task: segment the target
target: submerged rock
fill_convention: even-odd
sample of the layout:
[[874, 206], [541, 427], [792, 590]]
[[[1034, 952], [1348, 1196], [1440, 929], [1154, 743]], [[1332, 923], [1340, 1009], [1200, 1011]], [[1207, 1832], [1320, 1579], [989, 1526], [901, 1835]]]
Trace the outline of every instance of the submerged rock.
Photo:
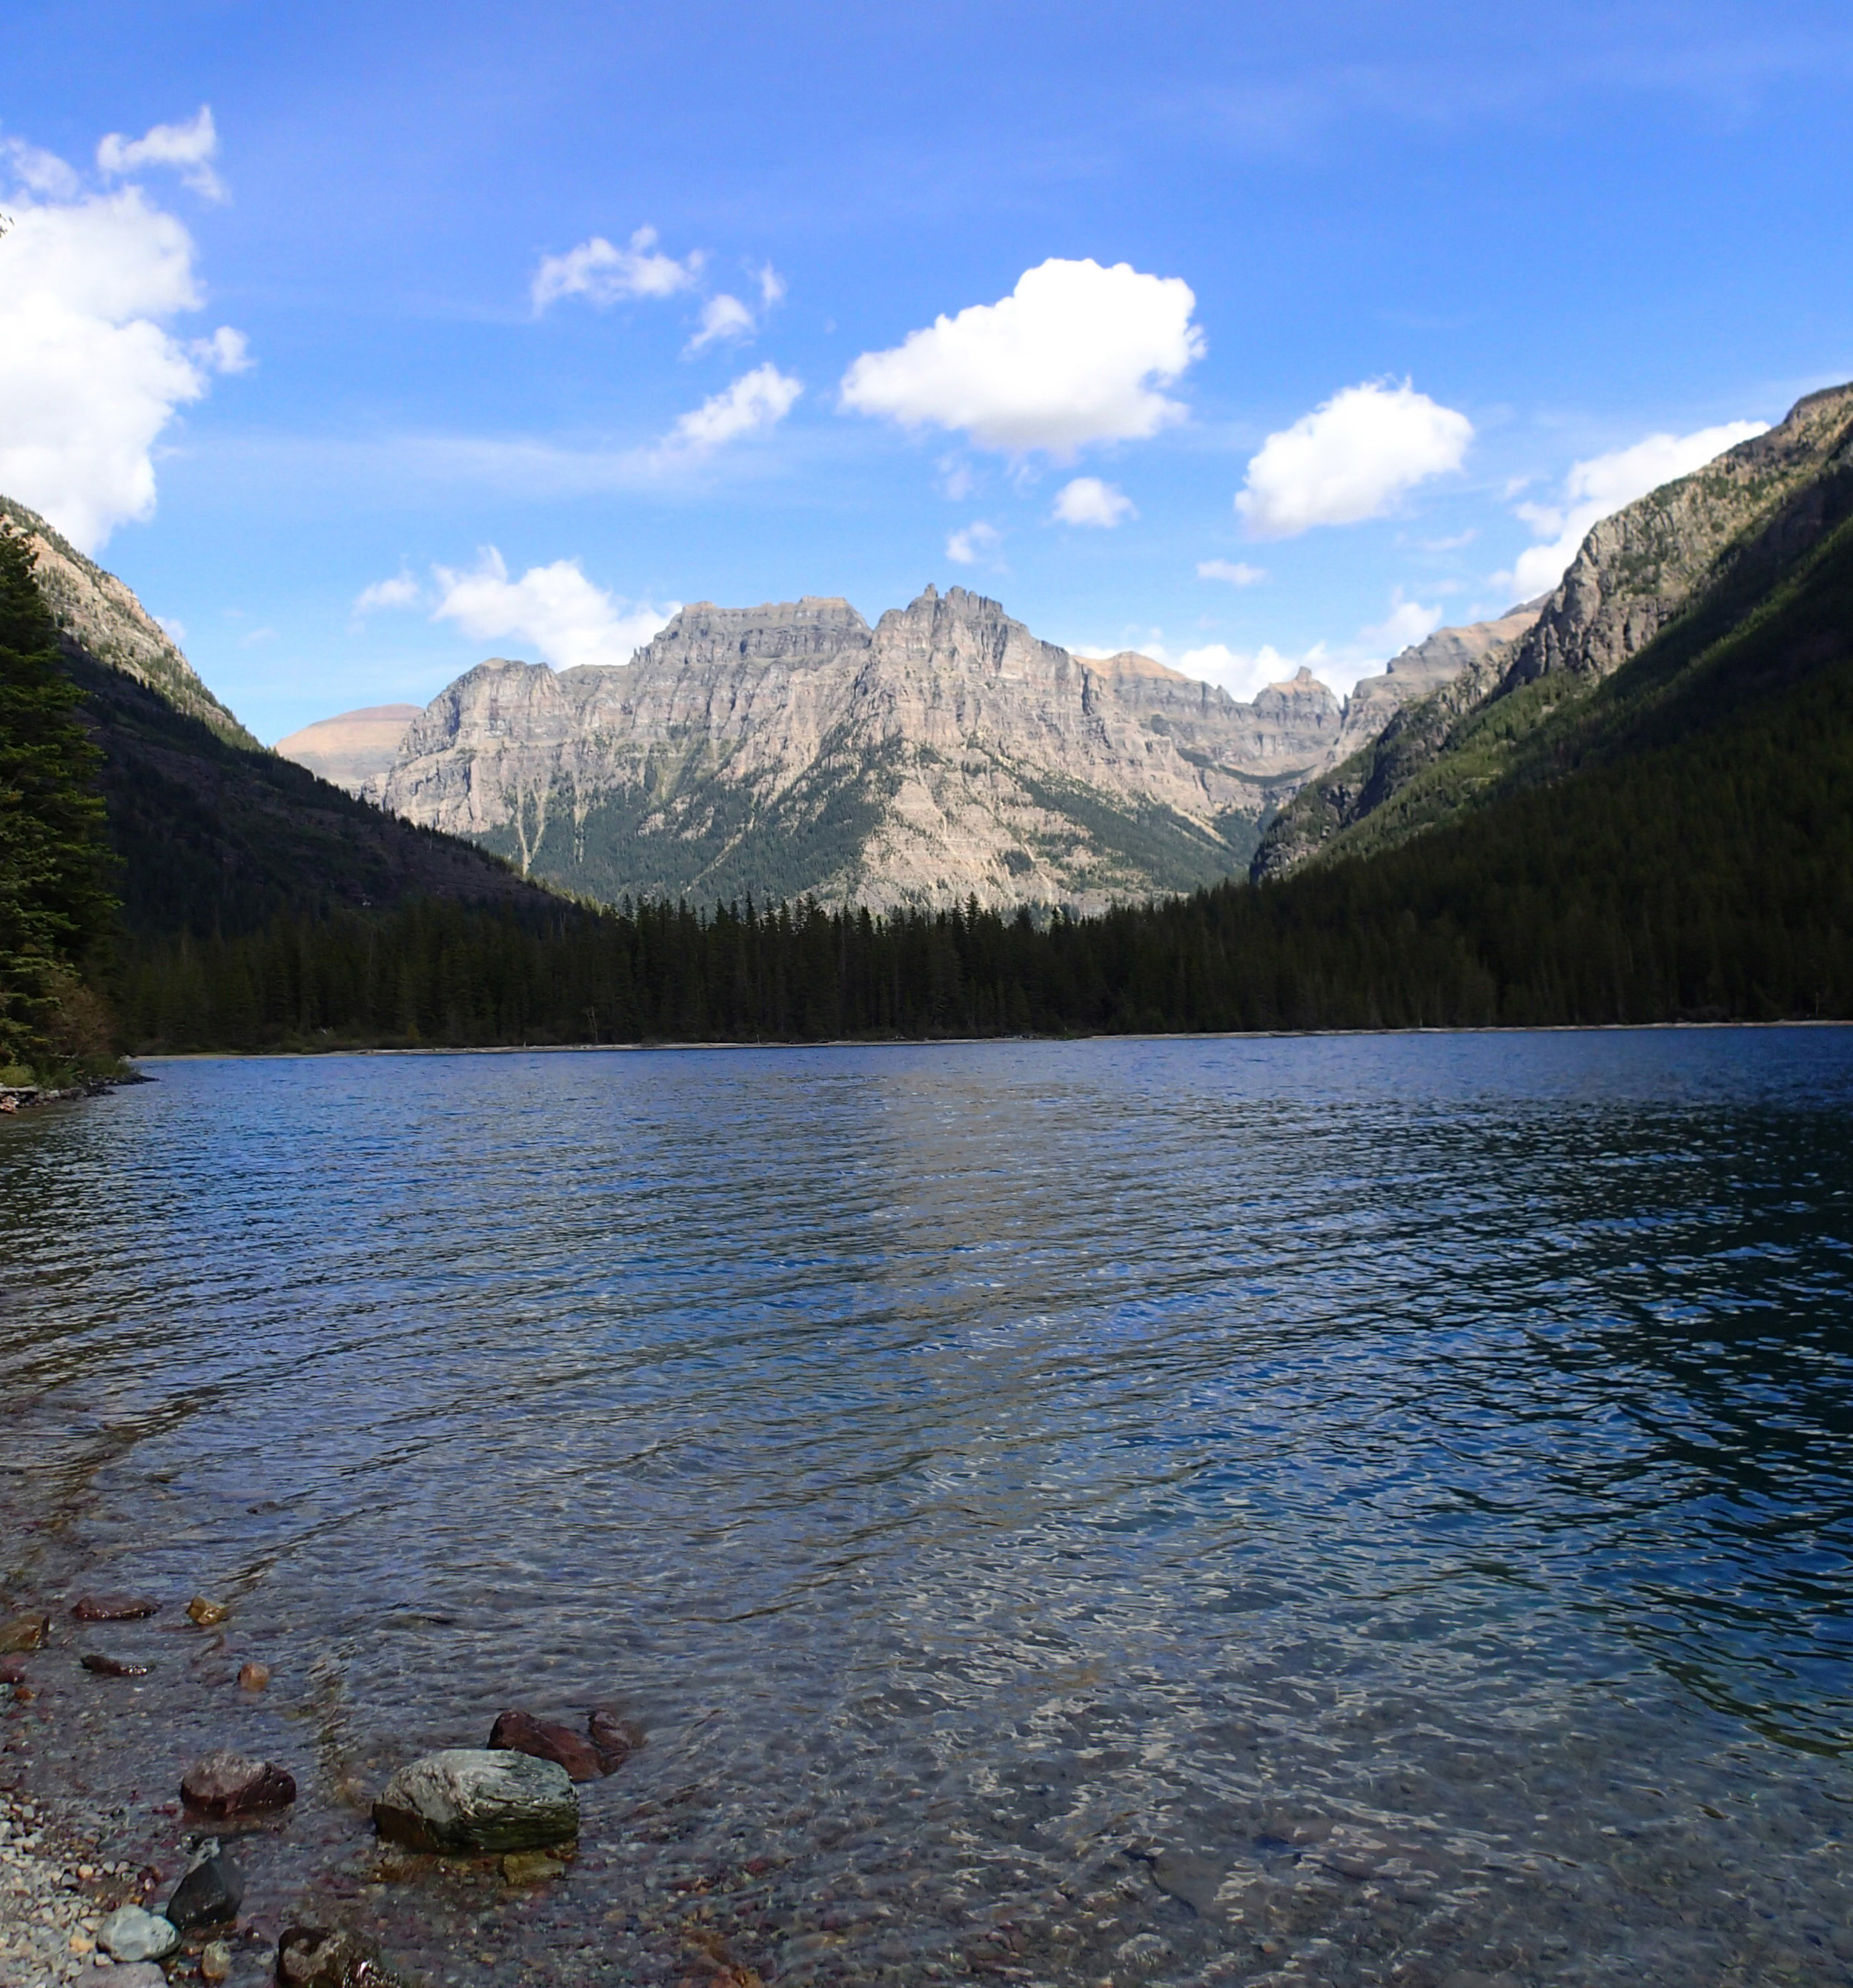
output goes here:
[[380, 1835], [417, 1849], [464, 1853], [516, 1851], [573, 1840], [580, 1828], [577, 1797], [566, 1769], [556, 1762], [510, 1750], [453, 1749], [431, 1754], [401, 1769], [392, 1777], [373, 1809], [375, 1824]]
[[45, 1645], [49, 1631], [49, 1618], [42, 1613], [25, 1613], [0, 1622], [0, 1654], [36, 1651]]
[[206, 1944], [201, 1954], [200, 1970], [202, 1980], [214, 1988], [228, 1980], [232, 1973], [232, 1958], [229, 1946], [223, 1940], [214, 1940]]
[[212, 1601], [201, 1594], [196, 1594], [188, 1604], [185, 1613], [197, 1626], [208, 1627], [221, 1625], [229, 1619], [231, 1611], [227, 1605]]
[[598, 1778], [606, 1771], [599, 1750], [592, 1742], [563, 1725], [543, 1721], [517, 1709], [501, 1713], [494, 1723], [487, 1744], [490, 1749], [512, 1751], [560, 1765], [574, 1782], [586, 1782]]
[[405, 1988], [401, 1977], [381, 1962], [375, 1949], [355, 1936], [294, 1925], [283, 1931], [278, 1949], [276, 1978], [282, 1988]]
[[237, 1682], [241, 1688], [249, 1691], [257, 1692], [265, 1689], [270, 1681], [271, 1673], [268, 1666], [259, 1662], [251, 1661], [245, 1663], [239, 1670]]
[[124, 1905], [105, 1919], [97, 1930], [97, 1942], [118, 1962], [155, 1961], [172, 1952], [179, 1943], [179, 1932], [168, 1919], [134, 1905]]
[[563, 1875], [566, 1866], [559, 1858], [543, 1851], [512, 1852], [502, 1858], [501, 1866], [505, 1881], [515, 1885], [525, 1885], [549, 1880]]
[[114, 1596], [96, 1597], [86, 1595], [78, 1599], [71, 1613], [77, 1620], [92, 1622], [114, 1622], [142, 1619], [155, 1614], [161, 1606], [158, 1601], [144, 1598]]
[[181, 1797], [191, 1807], [212, 1817], [233, 1817], [286, 1806], [295, 1800], [297, 1791], [293, 1777], [280, 1767], [226, 1750], [217, 1750], [204, 1756], [188, 1770], [181, 1781]]
[[607, 1707], [593, 1709], [588, 1717], [588, 1730], [591, 1743], [597, 1750], [603, 1772], [608, 1774], [620, 1766], [631, 1753], [641, 1748], [644, 1743], [643, 1728]]
[[120, 1678], [139, 1678], [150, 1675], [153, 1665], [95, 1652], [83, 1653], [80, 1658], [81, 1667], [96, 1675]]
[[164, 1909], [166, 1918], [182, 1932], [228, 1923], [235, 1919], [243, 1894], [243, 1878], [235, 1862], [214, 1841], [201, 1847]]

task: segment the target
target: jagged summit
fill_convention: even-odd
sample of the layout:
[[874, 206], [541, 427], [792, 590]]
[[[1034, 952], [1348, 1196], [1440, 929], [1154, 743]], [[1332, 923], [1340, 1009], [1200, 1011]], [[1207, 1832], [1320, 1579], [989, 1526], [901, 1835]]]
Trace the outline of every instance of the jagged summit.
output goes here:
[[815, 895], [877, 905], [980, 900], [1089, 906], [1208, 882], [1242, 868], [1269, 813], [1332, 756], [1347, 708], [1307, 670], [1246, 703], [1131, 651], [1096, 662], [1038, 637], [996, 600], [965, 588], [929, 586], [872, 626], [844, 600], [813, 597], [734, 610], [701, 601], [686, 606], [626, 667], [564, 671], [494, 658], [458, 678], [410, 725], [380, 793], [384, 804], [414, 820], [473, 837], [537, 876], [603, 898], [663, 891], [702, 897]]

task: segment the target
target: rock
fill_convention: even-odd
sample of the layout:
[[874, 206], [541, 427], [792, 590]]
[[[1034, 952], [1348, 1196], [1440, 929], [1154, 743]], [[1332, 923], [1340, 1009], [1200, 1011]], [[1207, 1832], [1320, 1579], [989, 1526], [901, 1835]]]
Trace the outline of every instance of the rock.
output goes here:
[[91, 1622], [114, 1622], [142, 1619], [155, 1614], [161, 1604], [157, 1601], [141, 1598], [114, 1596], [94, 1597], [87, 1595], [79, 1598], [71, 1611], [77, 1620]]
[[523, 1851], [509, 1854], [502, 1858], [501, 1867], [505, 1880], [512, 1884], [523, 1885], [546, 1881], [562, 1875], [566, 1867], [561, 1859], [543, 1851]]
[[28, 1673], [23, 1658], [16, 1655], [0, 1658], [0, 1685], [15, 1686], [25, 1682]]
[[296, 1800], [296, 1786], [292, 1777], [282, 1767], [226, 1750], [217, 1750], [204, 1756], [188, 1770], [181, 1782], [181, 1797], [191, 1807], [211, 1816], [233, 1817], [286, 1806]]
[[45, 1645], [49, 1631], [49, 1618], [43, 1614], [29, 1613], [17, 1615], [0, 1623], [0, 1654], [36, 1651]]
[[152, 1961], [118, 1965], [104, 1970], [94, 1972], [89, 1977], [102, 1988], [167, 1988], [167, 1977], [164, 1970]]
[[381, 1836], [417, 1849], [455, 1852], [505, 1852], [541, 1848], [576, 1838], [580, 1824], [577, 1798], [566, 1769], [556, 1763], [508, 1750], [442, 1750], [410, 1763], [394, 1773], [373, 1808], [375, 1825]]
[[203, 1627], [215, 1626], [222, 1624], [229, 1619], [231, 1611], [225, 1604], [211, 1601], [202, 1595], [196, 1594], [189, 1603], [185, 1611], [188, 1618], [197, 1625]]
[[1199, 1854], [1168, 1848], [1158, 1852], [1151, 1860], [1151, 1875], [1158, 1889], [1190, 1905], [1199, 1915], [1209, 1916], [1215, 1912], [1216, 1897], [1226, 1871], [1223, 1864]]
[[597, 1750], [603, 1772], [610, 1773], [634, 1751], [640, 1750], [644, 1743], [644, 1730], [634, 1721], [626, 1719], [609, 1708], [594, 1709], [588, 1717], [588, 1731], [593, 1746]]
[[498, 1716], [487, 1741], [489, 1749], [509, 1750], [561, 1765], [575, 1783], [598, 1779], [605, 1770], [599, 1751], [593, 1743], [563, 1725], [542, 1721], [522, 1711], [506, 1711]]
[[96, 1675], [120, 1678], [144, 1677], [150, 1674], [153, 1665], [95, 1652], [85, 1652], [80, 1658], [81, 1667]]
[[179, 1932], [170, 1921], [134, 1905], [124, 1905], [105, 1919], [96, 1933], [97, 1942], [118, 1962], [157, 1961], [173, 1952], [179, 1943]]
[[208, 1842], [195, 1857], [164, 1909], [165, 1917], [181, 1932], [191, 1932], [203, 1927], [223, 1925], [235, 1920], [243, 1894], [243, 1880], [236, 1865], [215, 1842]]
[[208, 1943], [201, 1951], [199, 1971], [203, 1982], [214, 1986], [227, 1981], [232, 1972], [232, 1961], [229, 1946], [223, 1940], [215, 1940]]
[[374, 1948], [353, 1935], [293, 1925], [285, 1929], [279, 1943], [276, 1978], [282, 1988], [404, 1988], [401, 1977], [382, 1963]]
[[265, 1689], [270, 1680], [271, 1673], [268, 1666], [259, 1662], [252, 1661], [245, 1662], [240, 1668], [237, 1681], [240, 1687], [248, 1691], [258, 1692]]

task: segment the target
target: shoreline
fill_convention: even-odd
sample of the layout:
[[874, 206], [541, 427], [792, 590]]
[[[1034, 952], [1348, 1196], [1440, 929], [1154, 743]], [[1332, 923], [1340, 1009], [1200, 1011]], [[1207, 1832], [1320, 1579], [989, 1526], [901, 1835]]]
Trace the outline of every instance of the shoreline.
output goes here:
[[334, 1045], [317, 1049], [282, 1047], [129, 1052], [128, 1059], [134, 1065], [208, 1060], [315, 1060], [337, 1056], [392, 1057], [688, 1053], [749, 1050], [799, 1051], [830, 1049], [894, 1050], [1110, 1043], [1191, 1043], [1387, 1039], [1440, 1036], [1501, 1036], [1754, 1031], [1853, 1030], [1853, 1018], [1787, 1018], [1772, 1020], [1680, 1020], [1627, 1023], [1420, 1026], [1402, 1028], [1102, 1033], [1047, 1035], [662, 1040], [632, 1042], [392, 1046]]

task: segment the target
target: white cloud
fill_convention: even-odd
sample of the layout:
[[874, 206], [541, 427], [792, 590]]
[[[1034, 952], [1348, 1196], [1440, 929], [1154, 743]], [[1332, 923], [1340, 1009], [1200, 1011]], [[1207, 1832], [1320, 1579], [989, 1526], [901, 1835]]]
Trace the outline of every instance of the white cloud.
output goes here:
[[1068, 482], [1056, 496], [1053, 520], [1072, 525], [1111, 529], [1138, 515], [1130, 499], [1115, 487], [1095, 478], [1077, 478]]
[[1221, 643], [1195, 647], [1173, 656], [1165, 651], [1163, 644], [1148, 644], [1146, 652], [1187, 675], [1218, 685], [1234, 698], [1247, 702], [1268, 685], [1290, 680], [1303, 665], [1320, 674], [1329, 658], [1324, 644], [1317, 644], [1300, 656], [1287, 656], [1267, 644], [1253, 651], [1236, 651]]
[[1368, 382], [1344, 390], [1283, 431], [1271, 434], [1248, 466], [1246, 488], [1236, 497], [1236, 506], [1255, 536], [1266, 537], [1293, 536], [1317, 526], [1354, 523], [1381, 515], [1404, 493], [1425, 478], [1458, 468], [1474, 433], [1468, 418], [1417, 392], [1405, 383]]
[[15, 183], [14, 225], [0, 237], [0, 489], [40, 512], [87, 553], [98, 551], [118, 523], [152, 515], [157, 496], [152, 448], [178, 409], [204, 396], [215, 374], [246, 370], [251, 363], [242, 335], [224, 326], [208, 337], [184, 343], [167, 328], [172, 319], [198, 310], [203, 301], [191, 235], [178, 219], [153, 205], [137, 185], [88, 194], [49, 156], [15, 146], [4, 156]]
[[768, 261], [756, 272], [756, 279], [760, 290], [762, 303], [765, 308], [769, 309], [782, 301], [787, 293], [787, 286], [784, 279]]
[[909, 334], [899, 347], [861, 355], [843, 378], [840, 404], [848, 410], [891, 418], [912, 428], [929, 424], [965, 431], [980, 445], [1014, 453], [1037, 449], [1066, 457], [1087, 442], [1142, 438], [1185, 416], [1185, 407], [1154, 390], [1175, 380], [1204, 350], [1202, 333], [1192, 320], [1195, 298], [1184, 281], [1138, 273], [1128, 265], [1052, 259], [1023, 274], [1012, 294], [992, 306], [974, 306]]
[[757, 328], [754, 313], [738, 298], [722, 292], [708, 299], [702, 307], [697, 330], [685, 350], [691, 357], [715, 342], [750, 337]]
[[420, 604], [423, 595], [419, 583], [408, 570], [402, 569], [399, 574], [369, 585], [355, 598], [353, 610], [357, 617], [377, 610], [391, 610], [411, 607]]
[[1269, 577], [1266, 570], [1241, 562], [1229, 562], [1218, 558], [1198, 563], [1196, 573], [1200, 579], [1222, 580], [1238, 588], [1246, 588], [1263, 583]]
[[158, 625], [176, 644], [184, 642], [186, 634], [185, 626], [178, 618], [158, 615], [154, 617]]
[[803, 390], [796, 378], [781, 374], [769, 361], [735, 380], [725, 390], [708, 397], [699, 408], [683, 415], [657, 452], [657, 460], [664, 464], [702, 457], [725, 442], [773, 427], [784, 418]]
[[1515, 511], [1544, 542], [1521, 553], [1511, 573], [1494, 576], [1523, 600], [1554, 589], [1593, 525], [1665, 483], [1692, 472], [1733, 446], [1765, 431], [1767, 423], [1739, 421], [1678, 436], [1664, 433], [1651, 434], [1629, 448], [1574, 463], [1566, 478], [1561, 499], [1555, 506], [1527, 503]]
[[947, 558], [957, 563], [969, 566], [994, 560], [1001, 543], [1001, 535], [995, 527], [981, 520], [949, 535], [945, 548]]
[[536, 316], [560, 298], [581, 295], [597, 306], [607, 306], [627, 299], [659, 299], [671, 296], [693, 286], [707, 258], [698, 249], [681, 261], [662, 253], [656, 246], [658, 238], [655, 228], [644, 225], [634, 232], [627, 247], [620, 248], [597, 235], [561, 255], [543, 257], [532, 282], [532, 303]]
[[1392, 597], [1391, 610], [1384, 621], [1361, 630], [1359, 640], [1386, 659], [1423, 641], [1442, 625], [1445, 614], [1440, 607], [1428, 607], [1416, 601], [1405, 600], [1398, 589]]
[[130, 140], [119, 134], [109, 134], [98, 144], [96, 159], [99, 172], [106, 178], [123, 178], [146, 165], [178, 168], [184, 184], [205, 198], [220, 202], [229, 197], [210, 162], [218, 155], [218, 143], [211, 108], [203, 105], [193, 118], [184, 124], [157, 124], [140, 139]]
[[598, 587], [585, 576], [577, 560], [560, 560], [548, 566], [532, 567], [513, 581], [497, 549], [484, 547], [475, 568], [462, 573], [438, 566], [433, 570], [441, 595], [432, 619], [451, 621], [467, 635], [482, 642], [518, 637], [555, 668], [624, 664], [679, 610], [679, 603], [661, 609], [646, 603], [630, 604]]

